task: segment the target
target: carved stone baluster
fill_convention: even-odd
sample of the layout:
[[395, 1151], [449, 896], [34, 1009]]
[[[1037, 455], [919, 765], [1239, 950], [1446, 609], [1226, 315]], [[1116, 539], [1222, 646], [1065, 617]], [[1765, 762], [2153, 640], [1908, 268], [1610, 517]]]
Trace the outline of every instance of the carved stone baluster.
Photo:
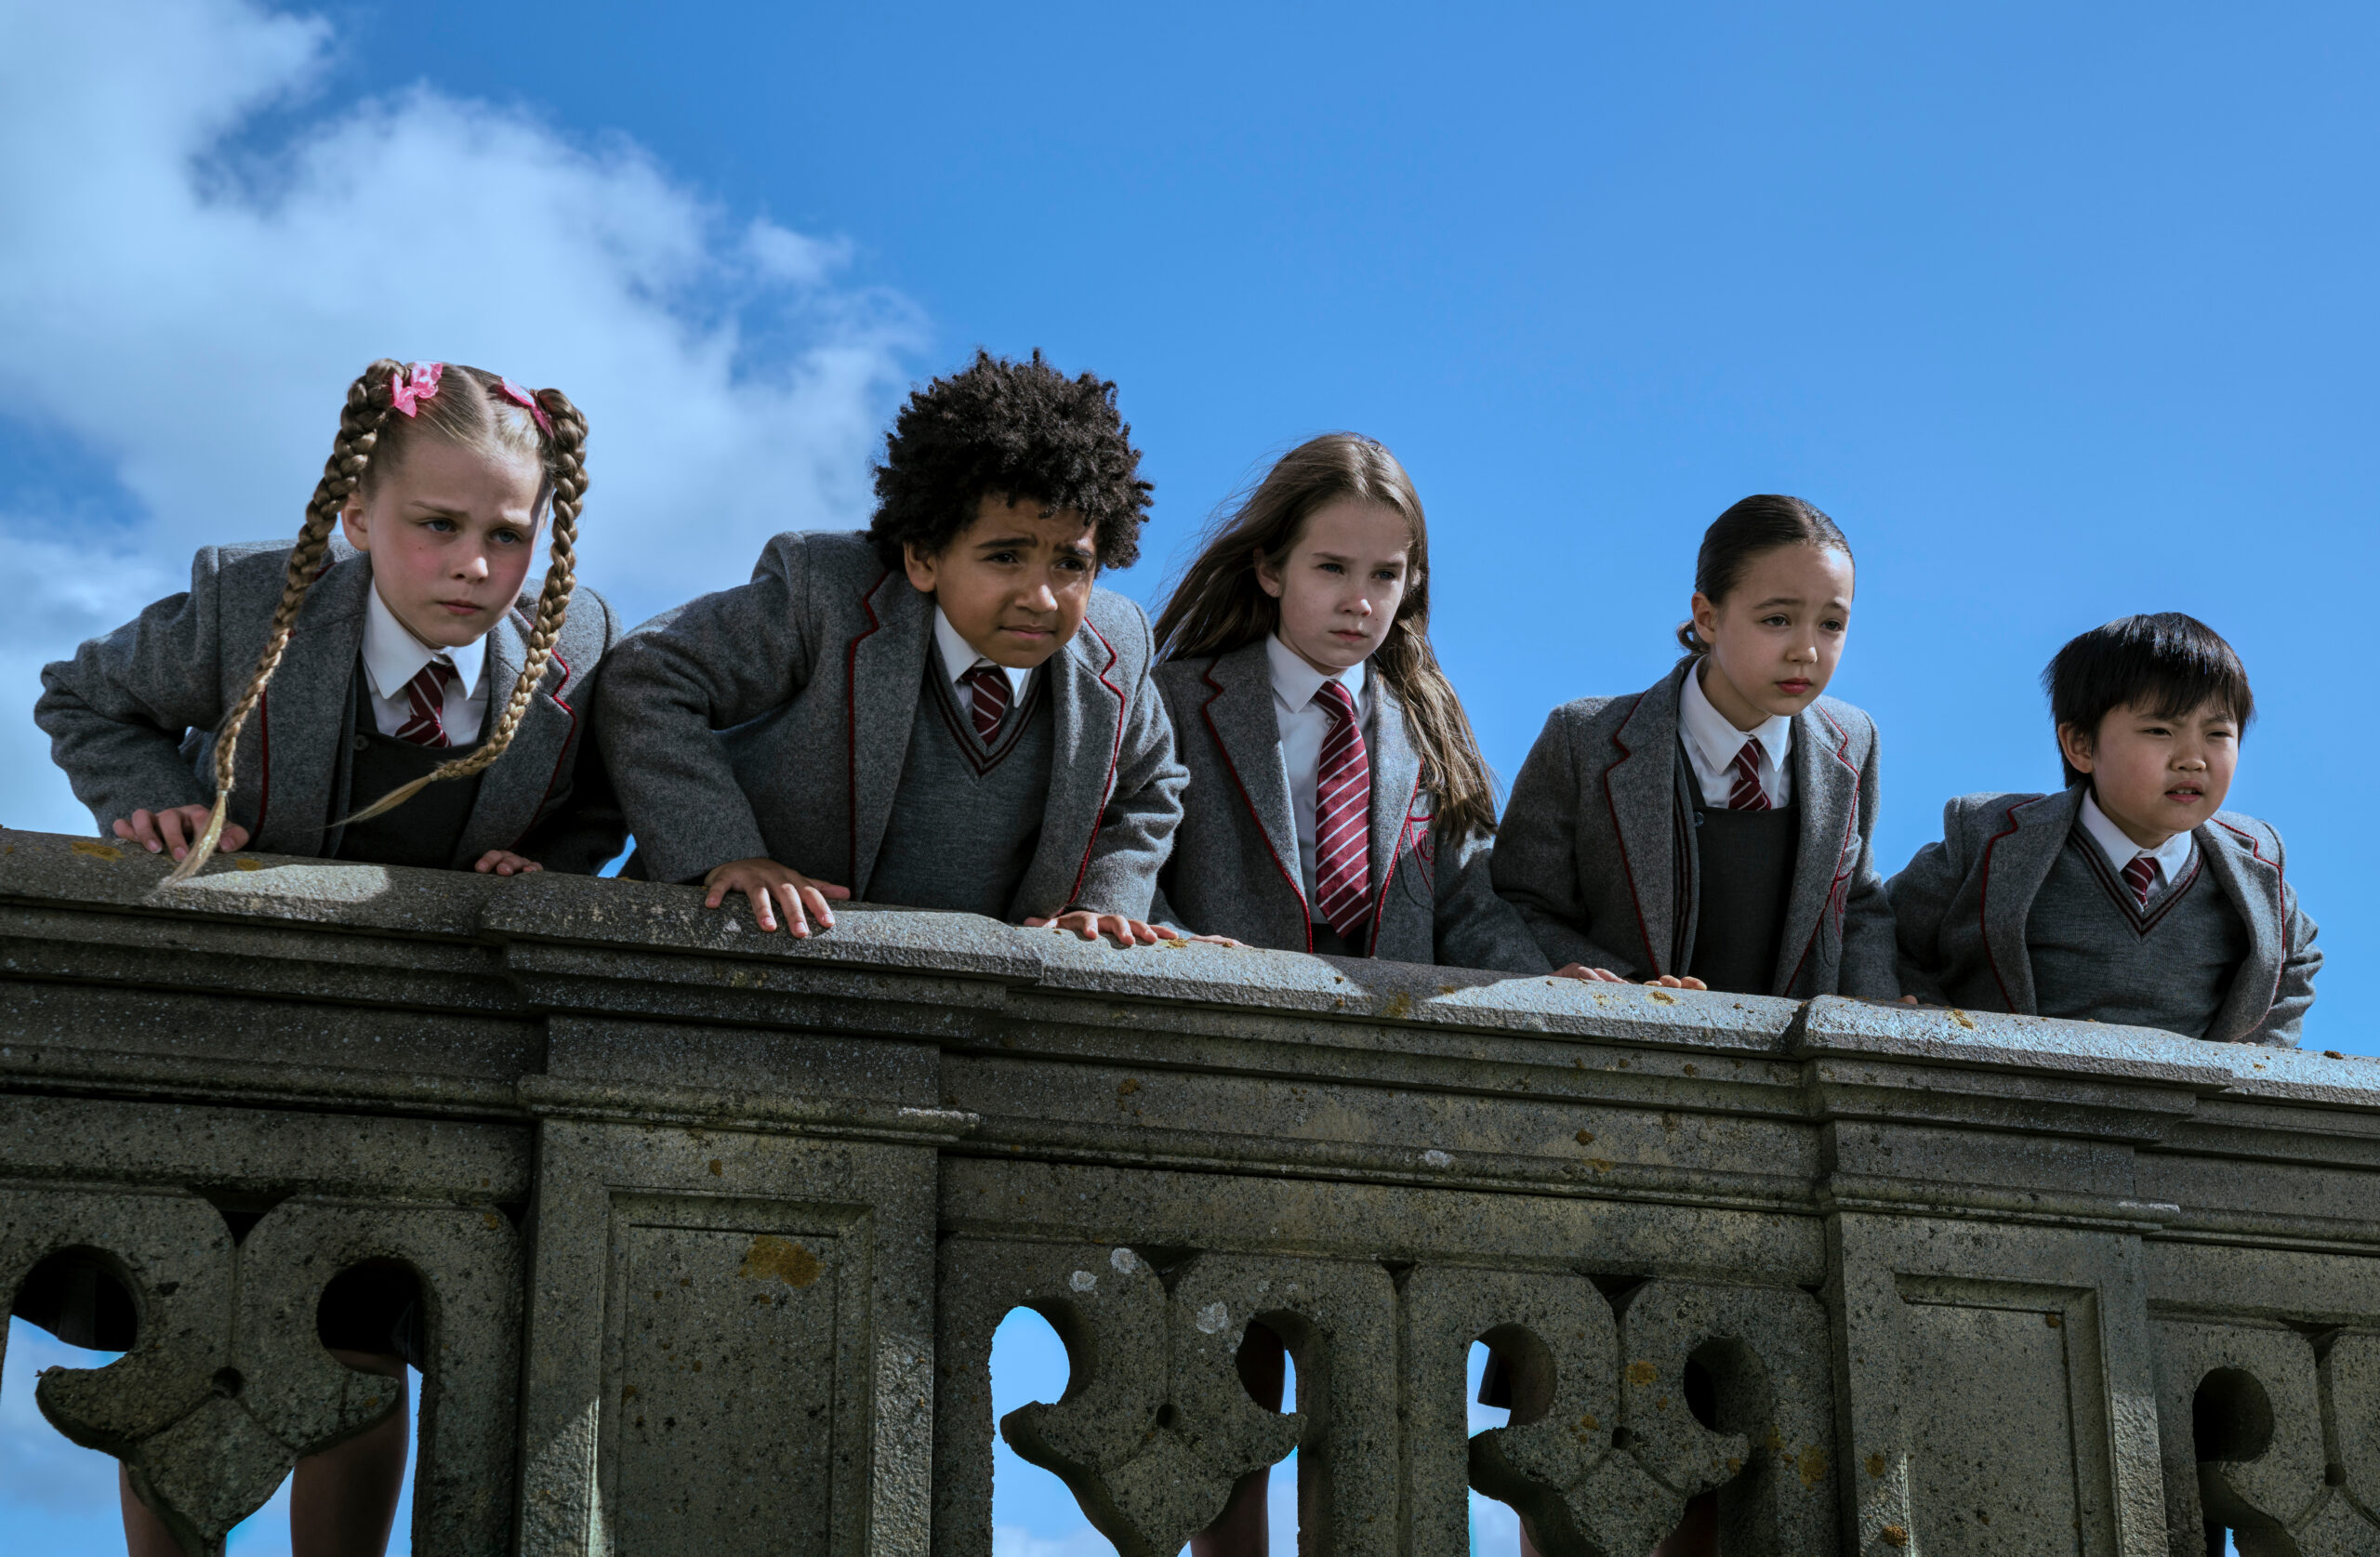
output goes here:
[[418, 1273], [431, 1351], [422, 1383], [420, 1455], [414, 1484], [416, 1549], [445, 1554], [499, 1553], [506, 1549], [510, 1530], [514, 1408], [518, 1374], [520, 1255], [518, 1235], [509, 1221], [493, 1210], [441, 1206], [408, 1207], [303, 1198], [284, 1202], [261, 1221], [243, 1243], [240, 1355], [248, 1384], [242, 1402], [256, 1419], [300, 1457], [319, 1452], [374, 1425], [396, 1406], [390, 1380], [346, 1368], [322, 1348], [315, 1334], [315, 1310], [325, 1284], [341, 1270], [369, 1259], [396, 1260]]
[[0, 1190], [0, 1320], [32, 1266], [57, 1250], [88, 1247], [112, 1258], [133, 1293], [140, 1323], [133, 1350], [105, 1367], [50, 1369], [36, 1385], [35, 1401], [48, 1420], [70, 1440], [123, 1459], [138, 1494], [189, 1551], [218, 1552], [228, 1530], [269, 1498], [291, 1465], [282, 1445], [257, 1429], [236, 1400], [244, 1379], [232, 1366], [232, 1243], [220, 1214], [205, 1200], [180, 1193], [124, 1194], [47, 1187]]
[[2323, 1398], [2327, 1458], [2338, 1468], [2344, 1483], [2297, 1535], [2303, 1553], [2380, 1553], [2380, 1333], [2353, 1329], [2334, 1336], [2320, 1359], [2317, 1371]]
[[[1231, 1478], [1276, 1462], [1295, 1447], [1301, 1455], [1300, 1550], [1307, 1557], [1346, 1557], [1397, 1550], [1400, 1468], [1395, 1290], [1387, 1270], [1374, 1263], [1208, 1253], [1198, 1256], [1174, 1283], [1171, 1304], [1177, 1432], [1210, 1472]], [[1250, 1400], [1238, 1376], [1236, 1355], [1251, 1320], [1261, 1320], [1283, 1337], [1298, 1365], [1298, 1412], [1268, 1413]]]
[[[1569, 1540], [1578, 1516], [1558, 1511], [1566, 1488], [1590, 1482], [1610, 1454], [1618, 1418], [1615, 1365], [1618, 1334], [1610, 1307], [1585, 1278], [1572, 1273], [1499, 1272], [1426, 1265], [1408, 1275], [1399, 1297], [1406, 1371], [1408, 1478], [1406, 1518], [1413, 1533], [1413, 1557], [1455, 1557], [1469, 1550], [1467, 1484], [1516, 1507], [1547, 1539]], [[1466, 1386], [1469, 1348], [1483, 1337], [1504, 1357], [1514, 1395], [1511, 1425], [1469, 1437]], [[1583, 1550], [1575, 1540], [1563, 1552]]]
[[[1720, 1549], [1738, 1557], [1819, 1557], [1837, 1549], [1827, 1317], [1816, 1300], [1801, 1290], [1661, 1279], [1629, 1292], [1620, 1316], [1621, 1417], [1633, 1454], [1660, 1480], [1685, 1497], [1719, 1486]], [[1741, 1431], [1713, 1432], [1693, 1418], [1685, 1396], [1685, 1368], [1689, 1358], [1699, 1360], [1713, 1378], [1719, 1423]]]

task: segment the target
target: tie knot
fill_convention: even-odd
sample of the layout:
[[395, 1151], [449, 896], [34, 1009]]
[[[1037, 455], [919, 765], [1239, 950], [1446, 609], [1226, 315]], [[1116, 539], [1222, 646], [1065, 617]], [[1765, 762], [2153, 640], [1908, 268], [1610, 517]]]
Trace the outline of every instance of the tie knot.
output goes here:
[[1324, 681], [1316, 696], [1334, 717], [1354, 722], [1356, 711], [1353, 695], [1342, 681], [1334, 679]]

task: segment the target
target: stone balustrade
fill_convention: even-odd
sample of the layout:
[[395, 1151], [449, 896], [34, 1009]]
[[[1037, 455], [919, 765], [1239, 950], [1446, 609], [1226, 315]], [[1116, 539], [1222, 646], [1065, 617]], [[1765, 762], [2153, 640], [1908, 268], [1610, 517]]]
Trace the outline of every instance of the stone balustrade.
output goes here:
[[[260, 1503], [290, 1465], [393, 1410], [388, 1381], [339, 1366], [315, 1339], [313, 1308], [331, 1275], [365, 1259], [409, 1265], [429, 1310], [414, 1550], [425, 1553], [990, 1555], [991, 1437], [1059, 1475], [1127, 1557], [1171, 1557], [1246, 1471], [1298, 1452], [1302, 1537], [1311, 1557], [1464, 1554], [1467, 1484], [1524, 1511], [1548, 1557], [1640, 1557], [1712, 1488], [1727, 1554], [2188, 1553], [2216, 1518], [2253, 1553], [2380, 1551], [2380, 1063], [2197, 1043], [2145, 1031], [1828, 1000], [1794, 1003], [1192, 946], [1127, 952], [957, 916], [854, 907], [809, 943], [765, 935], [678, 887], [537, 876], [514, 880], [244, 856], [167, 890], [163, 861], [94, 840], [0, 833], [0, 1296], [59, 1249], [94, 1249], [136, 1299], [139, 1340], [119, 1361], [43, 1378], [40, 1408], [69, 1437], [124, 1458], [195, 1551]], [[1072, 1363], [1064, 1394], [993, 1421], [987, 1379], [993, 1330], [1019, 1305], [1047, 1316]], [[1285, 1337], [1298, 1369], [1294, 1412], [1260, 1409], [1235, 1366], [1250, 1320]], [[1509, 1365], [1512, 1425], [1467, 1434], [1465, 1359], [1484, 1338]]]

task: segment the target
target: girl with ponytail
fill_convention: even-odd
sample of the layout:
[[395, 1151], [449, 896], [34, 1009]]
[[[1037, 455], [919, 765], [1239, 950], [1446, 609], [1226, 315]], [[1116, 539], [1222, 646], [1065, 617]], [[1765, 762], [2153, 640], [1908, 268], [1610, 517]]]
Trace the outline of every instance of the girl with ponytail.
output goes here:
[[[608, 603], [574, 587], [575, 533], [585, 489], [585, 419], [560, 389], [529, 390], [475, 367], [380, 360], [350, 385], [333, 449], [295, 544], [203, 548], [193, 561], [192, 587], [45, 669], [36, 719], [101, 831], [175, 859], [174, 883], [196, 874], [218, 848], [510, 874], [542, 868], [591, 873], [616, 852], [625, 834], [586, 728], [588, 678], [618, 632]], [[550, 563], [539, 591], [521, 593], [549, 514]]]
[[[474, 367], [378, 361], [350, 385], [333, 450], [294, 544], [205, 547], [194, 558], [191, 587], [45, 670], [36, 717], [101, 831], [177, 860], [169, 882], [193, 876], [218, 849], [511, 874], [546, 868], [590, 873], [616, 853], [626, 835], [588, 728], [588, 678], [619, 632], [612, 609], [591, 590], [574, 590], [574, 546], [583, 494], [586, 420], [560, 389], [532, 391]], [[292, 1487], [291, 1546], [298, 1554], [384, 1550], [404, 1477], [406, 1414], [402, 1404], [376, 1428], [297, 1463]], [[324, 1290], [317, 1315], [321, 1342], [349, 1366], [399, 1379], [428, 1357], [421, 1293], [403, 1267], [366, 1263], [337, 1274]], [[75, 1344], [119, 1351], [131, 1344], [129, 1307], [70, 1259], [35, 1272], [16, 1312]], [[178, 1552], [177, 1540], [125, 1471], [121, 1502], [133, 1557]], [[522, 593], [549, 515], [550, 564], [540, 588]]]
[[1497, 888], [1528, 920], [1548, 957], [1606, 978], [1800, 999], [1831, 993], [1887, 999], [1898, 994], [1892, 910], [1871, 856], [1879, 793], [1879, 745], [1874, 722], [1860, 709], [1824, 694], [1847, 640], [1855, 573], [1848, 541], [1831, 517], [1799, 497], [1759, 494], [1733, 505], [1707, 528], [1698, 557], [1688, 620], [1677, 631], [1686, 656], [1656, 685], [1634, 695], [1580, 699], [1555, 709], [1516, 779], [1492, 869]]

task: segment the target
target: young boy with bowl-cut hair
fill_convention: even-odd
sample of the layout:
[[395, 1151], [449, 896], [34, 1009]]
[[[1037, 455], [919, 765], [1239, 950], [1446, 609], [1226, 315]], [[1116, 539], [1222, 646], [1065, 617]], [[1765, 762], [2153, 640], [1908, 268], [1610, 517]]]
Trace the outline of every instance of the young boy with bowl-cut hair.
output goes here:
[[2069, 787], [2055, 795], [1968, 795], [1945, 806], [1943, 840], [1926, 845], [1886, 887], [1897, 917], [1901, 988], [1924, 1000], [1967, 1008], [2156, 1027], [2207, 1040], [2294, 1047], [2321, 960], [2312, 924], [2285, 878], [2282, 842], [2269, 824], [2221, 809], [2234, 776], [2241, 737], [2253, 715], [2253, 696], [2242, 663], [2224, 639], [2189, 615], [2169, 613], [2123, 617], [2069, 641], [2043, 673]]
[[1099, 573], [1134, 561], [1150, 494], [1109, 382], [979, 352], [970, 367], [916, 391], [899, 414], [876, 476], [878, 508], [866, 533], [783, 533], [766, 546], [748, 584], [703, 597], [635, 629], [606, 664], [604, 752], [639, 847], [632, 874], [707, 886], [710, 907], [742, 893], [760, 929], [802, 936], [833, 924], [832, 899], [974, 913], [1148, 944], [1158, 939], [1145, 920], [1187, 784], [1150, 670], [1151, 630], [1136, 603], [1094, 587]]

